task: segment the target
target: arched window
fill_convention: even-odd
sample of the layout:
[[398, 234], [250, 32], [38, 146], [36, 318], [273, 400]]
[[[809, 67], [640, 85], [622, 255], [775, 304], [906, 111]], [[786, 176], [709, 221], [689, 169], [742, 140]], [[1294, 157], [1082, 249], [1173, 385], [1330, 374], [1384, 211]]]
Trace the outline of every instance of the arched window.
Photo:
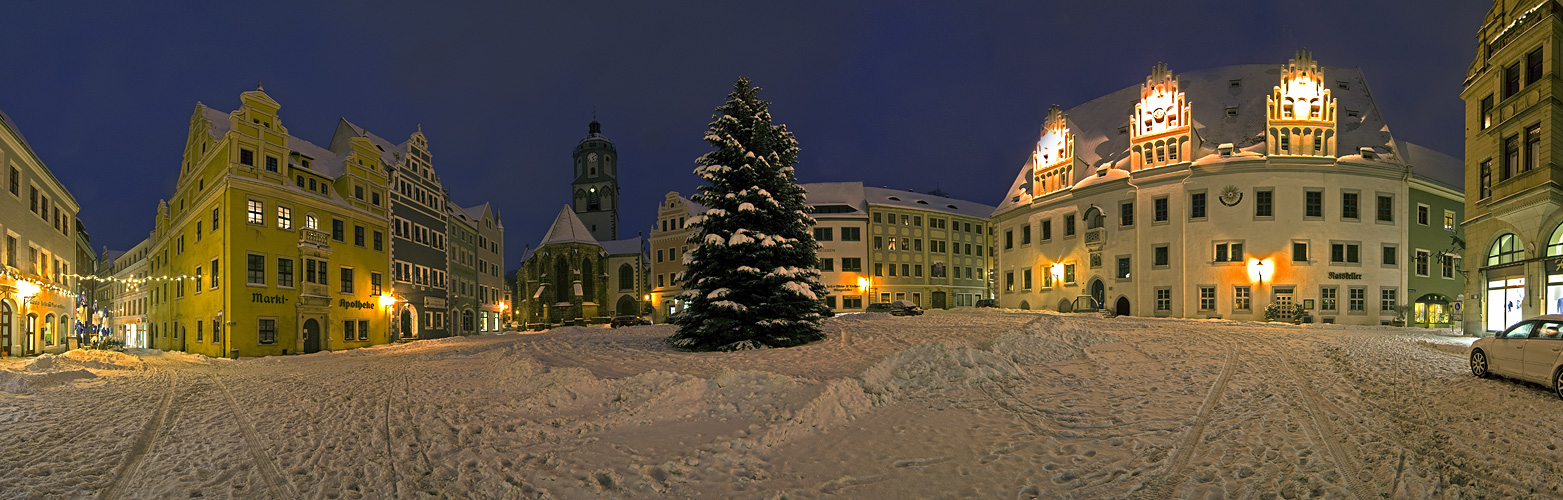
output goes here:
[[1548, 240], [1548, 245], [1546, 251], [1546, 256], [1556, 256], [1563, 255], [1563, 224], [1560, 224], [1552, 233]]
[[570, 302], [573, 292], [573, 288], [572, 271], [569, 266], [568, 260], [565, 256], [561, 255], [556, 260], [554, 272], [554, 281], [556, 302]]
[[633, 267], [628, 264], [621, 264], [618, 274], [619, 274], [618, 281], [619, 281], [618, 288], [621, 290], [633, 290], [635, 283], [634, 272]]
[[305, 227], [309, 229], [318, 229], [318, 218], [311, 214], [305, 216]]
[[1103, 227], [1104, 223], [1104, 216], [1101, 210], [1094, 206], [1085, 212], [1084, 216], [1084, 220], [1088, 229], [1094, 229]]
[[590, 259], [586, 259], [582, 261], [581, 270], [581, 281], [583, 300], [595, 302], [595, 291], [594, 287], [595, 281], [595, 276], [593, 267]]
[[601, 210], [601, 199], [600, 194], [596, 188], [591, 188], [587, 195], [587, 210]]
[[1511, 263], [1524, 259], [1524, 251], [1523, 247], [1514, 234], [1509, 233], [1501, 236], [1493, 244], [1488, 254], [1488, 259], [1487, 266]]

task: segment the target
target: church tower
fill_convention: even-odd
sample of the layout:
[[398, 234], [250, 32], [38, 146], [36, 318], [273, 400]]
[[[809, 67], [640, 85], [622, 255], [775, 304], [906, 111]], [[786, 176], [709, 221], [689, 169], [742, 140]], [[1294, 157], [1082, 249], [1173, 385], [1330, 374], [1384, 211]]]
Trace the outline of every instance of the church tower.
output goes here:
[[619, 186], [617, 180], [617, 156], [613, 145], [601, 132], [600, 124], [594, 120], [589, 125], [589, 134], [577, 144], [574, 151], [574, 179], [572, 183], [572, 209], [597, 241], [617, 241], [618, 203]]

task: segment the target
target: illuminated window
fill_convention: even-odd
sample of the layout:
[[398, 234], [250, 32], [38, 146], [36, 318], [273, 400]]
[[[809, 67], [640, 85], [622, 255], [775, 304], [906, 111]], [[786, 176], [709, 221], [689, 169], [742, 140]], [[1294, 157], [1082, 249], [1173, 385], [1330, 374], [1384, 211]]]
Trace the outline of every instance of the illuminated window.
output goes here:
[[247, 222], [251, 224], [263, 225], [264, 223], [263, 215], [264, 207], [264, 203], [256, 200], [247, 200]]

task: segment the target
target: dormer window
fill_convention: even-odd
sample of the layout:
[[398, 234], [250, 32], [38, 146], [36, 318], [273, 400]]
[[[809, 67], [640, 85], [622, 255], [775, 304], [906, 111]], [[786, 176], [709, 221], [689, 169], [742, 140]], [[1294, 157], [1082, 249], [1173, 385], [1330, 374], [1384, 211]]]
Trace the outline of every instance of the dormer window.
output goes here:
[[1350, 90], [1349, 82], [1345, 81], [1337, 81], [1337, 87], [1342, 90]]
[[1238, 107], [1234, 106], [1230, 106], [1225, 108], [1225, 112], [1227, 117], [1233, 117], [1237, 116], [1238, 112]]
[[1237, 88], [1241, 87], [1242, 79], [1233, 79], [1229, 81], [1229, 87], [1233, 88]]

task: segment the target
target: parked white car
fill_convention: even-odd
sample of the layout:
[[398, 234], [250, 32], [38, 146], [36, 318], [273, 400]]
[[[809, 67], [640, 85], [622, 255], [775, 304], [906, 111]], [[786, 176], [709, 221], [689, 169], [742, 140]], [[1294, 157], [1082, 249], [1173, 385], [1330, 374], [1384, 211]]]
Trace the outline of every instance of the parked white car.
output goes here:
[[1483, 378], [1496, 375], [1528, 381], [1549, 386], [1559, 397], [1563, 399], [1563, 333], [1563, 315], [1544, 315], [1519, 322], [1491, 337], [1484, 337], [1475, 341], [1469, 349], [1468, 354], [1473, 375]]

